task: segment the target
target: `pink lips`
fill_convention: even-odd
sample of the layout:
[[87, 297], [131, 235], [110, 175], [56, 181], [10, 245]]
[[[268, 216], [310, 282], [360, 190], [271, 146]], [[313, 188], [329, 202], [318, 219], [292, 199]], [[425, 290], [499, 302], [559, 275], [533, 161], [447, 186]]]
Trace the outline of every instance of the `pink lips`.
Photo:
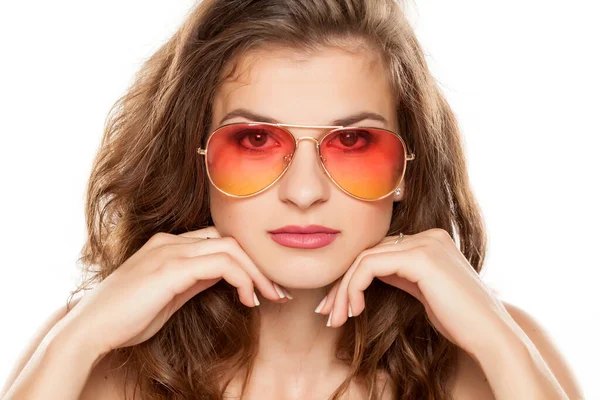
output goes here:
[[287, 247], [311, 249], [318, 248], [326, 246], [335, 240], [339, 233], [339, 231], [326, 227], [315, 225], [310, 225], [305, 227], [297, 226], [287, 226], [269, 232], [272, 239], [276, 242]]

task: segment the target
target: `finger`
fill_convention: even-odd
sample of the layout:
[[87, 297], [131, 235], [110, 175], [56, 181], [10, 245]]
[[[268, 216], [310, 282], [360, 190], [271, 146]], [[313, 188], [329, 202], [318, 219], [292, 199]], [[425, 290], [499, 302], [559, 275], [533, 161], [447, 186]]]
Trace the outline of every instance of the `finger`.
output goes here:
[[325, 302], [321, 309], [319, 313], [324, 315], [328, 315], [331, 310], [332, 309], [335, 297], [336, 294], [341, 282], [341, 278], [339, 278], [330, 289], [325, 299]]
[[214, 226], [194, 231], [186, 232], [177, 235], [165, 232], [158, 232], [151, 236], [142, 247], [139, 252], [138, 252], [133, 255], [153, 249], [167, 245], [185, 242], [192, 242], [199, 239], [216, 238], [220, 238], [221, 236]]
[[222, 237], [214, 227], [210, 227], [194, 231], [186, 232], [178, 235], [165, 232], [158, 232], [151, 236], [142, 247], [139, 251], [134, 254], [134, 256], [155, 249], [168, 245], [184, 243], [194, 243], [201, 239], [214, 239]]
[[400, 238], [399, 242], [397, 243], [394, 242], [399, 239], [399, 235], [395, 235], [387, 236], [382, 240], [375, 246], [374, 246], [370, 248], [375, 248], [379, 246], [380, 245], [399, 245], [397, 244], [408, 242], [419, 238], [419, 236], [417, 235], [410, 235], [404, 234], [402, 238]]
[[222, 278], [214, 278], [216, 279], [205, 280], [199, 281], [191, 287], [186, 290], [182, 293], [174, 297], [174, 307], [173, 312], [180, 308], [192, 298], [201, 292], [207, 289], [217, 283]]
[[255, 307], [254, 294], [254, 283], [244, 268], [240, 266], [236, 260], [230, 255], [226, 253], [214, 253], [195, 257], [172, 259], [155, 273], [162, 285], [169, 285], [172, 299], [185, 292], [200, 281], [225, 279], [228, 283], [237, 288], [239, 296], [241, 302], [249, 307]]
[[418, 300], [422, 302], [423, 300], [423, 296], [417, 284], [409, 281], [407, 279], [398, 277], [396, 274], [385, 276], [377, 276], [377, 278], [387, 284], [391, 285], [404, 291], [408, 293]]
[[209, 226], [211, 227], [203, 228], [198, 230], [185, 232], [178, 235], [177, 236], [181, 237], [185, 237], [201, 239], [213, 239], [222, 238], [221, 234], [218, 231], [215, 226]]
[[176, 244], [184, 242], [192, 243], [198, 241], [198, 239], [190, 238], [181, 238], [176, 235], [165, 232], [157, 232], [148, 239], [141, 247], [141, 248], [128, 258], [123, 265], [118, 268], [121, 270], [127, 269], [131, 266], [139, 265], [138, 260], [145, 257], [147, 253], [163, 247], [167, 245]]
[[270, 300], [280, 302], [281, 298], [274, 286], [273, 282], [262, 273], [250, 258], [246, 252], [242, 249], [234, 238], [229, 237], [206, 240], [191, 239], [192, 241], [188, 243], [181, 243], [171, 246], [172, 248], [168, 250], [168, 256], [177, 257], [195, 257], [212, 253], [222, 252], [227, 253], [237, 260], [250, 276], [262, 295]]
[[[356, 272], [364, 258], [375, 254], [401, 251], [411, 249], [420, 246], [422, 242], [418, 237], [410, 235], [406, 242], [402, 241], [396, 244], [391, 241], [392, 245], [387, 245], [388, 242], [381, 241], [383, 245], [365, 251], [358, 256], [345, 275], [336, 294], [332, 311], [331, 327], [338, 323], [342, 325], [347, 319], [351, 309], [353, 317], [359, 315], [359, 309], [354, 308], [359, 305], [349, 301], [348, 294], [348, 286], [353, 276]], [[363, 303], [361, 310], [365, 307]]]
[[364, 258], [360, 268], [356, 270], [351, 279], [347, 289], [347, 297], [352, 307], [354, 315], [359, 315], [364, 309], [364, 291], [372, 282], [375, 277], [382, 276], [395, 275], [417, 286], [424, 277], [431, 273], [429, 264], [425, 259], [423, 251], [414, 251], [425, 246], [420, 246], [415, 248], [398, 252], [386, 252], [374, 254]]
[[419, 235], [436, 239], [439, 242], [445, 245], [449, 245], [456, 248], [456, 243], [454, 240], [446, 230], [439, 228], [432, 228], [419, 233]]

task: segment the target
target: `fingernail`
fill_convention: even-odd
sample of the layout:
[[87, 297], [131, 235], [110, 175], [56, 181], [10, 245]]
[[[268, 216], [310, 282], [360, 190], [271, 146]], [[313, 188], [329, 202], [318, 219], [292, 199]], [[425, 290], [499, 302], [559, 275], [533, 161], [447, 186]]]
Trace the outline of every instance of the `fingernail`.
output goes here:
[[348, 316], [349, 318], [353, 316], [352, 313], [351, 305], [349, 303], [348, 306]]
[[318, 306], [315, 310], [315, 313], [320, 313], [320, 312], [326, 301], [327, 297], [326, 295], [321, 301]]
[[333, 310], [331, 311], [330, 311], [328, 320], [327, 325], [327, 327], [331, 327], [331, 323], [332, 315]]
[[277, 283], [273, 283], [275, 289], [281, 299], [285, 298], [286, 297], [281, 288]]
[[282, 287], [283, 292], [284, 292], [286, 297], [291, 300], [292, 298], [293, 300], [293, 297], [289, 292], [288, 290]]
[[254, 302], [257, 307], [258, 305], [259, 307], [260, 303], [257, 296], [255, 292], [254, 293]]

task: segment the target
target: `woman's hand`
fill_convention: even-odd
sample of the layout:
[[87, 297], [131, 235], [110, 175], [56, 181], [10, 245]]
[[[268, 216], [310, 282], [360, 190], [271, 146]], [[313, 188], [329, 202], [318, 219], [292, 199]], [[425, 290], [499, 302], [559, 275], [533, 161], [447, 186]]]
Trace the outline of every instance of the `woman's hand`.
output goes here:
[[467, 351], [474, 352], [479, 343], [490, 339], [490, 334], [496, 333], [499, 323], [506, 322], [510, 323], [514, 322], [500, 300], [496, 298], [491, 289], [485, 285], [445, 230], [434, 228], [412, 235], [407, 235], [397, 244], [393, 243], [398, 236], [388, 236], [375, 246], [364, 251], [359, 255], [344, 276], [330, 289], [326, 301], [319, 312], [325, 315], [330, 314], [328, 326], [339, 327], [347, 320], [350, 312], [355, 317], [364, 310], [364, 291], [376, 277], [384, 282], [407, 292], [423, 303], [428, 317], [434, 327], [450, 341]]
[[181, 306], [198, 293], [214, 285], [222, 278], [237, 288], [241, 302], [249, 307], [256, 306], [254, 286], [258, 288], [264, 297], [279, 302], [285, 302], [277, 292], [272, 281], [265, 277], [242, 249], [233, 237], [222, 238], [213, 226], [195, 231], [176, 235], [161, 232], [154, 235], [134, 254], [95, 288], [83, 296], [79, 302], [61, 322], [62, 326], [80, 337], [99, 354], [105, 354], [114, 349], [134, 345], [145, 341], [154, 335]]

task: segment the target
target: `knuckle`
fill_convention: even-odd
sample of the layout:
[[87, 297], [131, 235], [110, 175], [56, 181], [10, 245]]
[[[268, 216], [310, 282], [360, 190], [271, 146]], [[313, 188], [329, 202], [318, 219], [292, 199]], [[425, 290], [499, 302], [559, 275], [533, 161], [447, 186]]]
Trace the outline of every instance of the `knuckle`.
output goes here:
[[150, 259], [152, 259], [163, 260], [160, 262], [164, 262], [164, 261], [169, 259], [172, 257], [172, 253], [171, 249], [165, 246], [154, 247], [150, 252]]
[[215, 258], [220, 264], [229, 266], [231, 265], [235, 265], [235, 260], [229, 253], [220, 251], [220, 252], [213, 253]]
[[165, 259], [160, 263], [156, 269], [156, 272], [160, 273], [164, 273], [168, 271], [172, 271], [173, 270], [182, 264], [183, 258], [179, 257], [171, 257], [166, 259]]
[[363, 261], [366, 257], [370, 255], [372, 253], [368, 250], [365, 250], [360, 253], [359, 254], [356, 258], [357, 262], [358, 260], [358, 264], [364, 263], [363, 262]]
[[429, 230], [431, 233], [440, 235], [443, 234], [447, 233], [446, 230], [443, 229], [438, 227], [434, 227]]
[[366, 249], [360, 252], [356, 258], [356, 259], [361, 260], [365, 257], [373, 253], [374, 251], [373, 249], [369, 248], [370, 249]]
[[428, 258], [429, 256], [429, 252], [426, 246], [419, 246], [417, 247], [416, 247], [411, 250], [415, 256], [416, 257], [422, 260], [424, 260]]
[[240, 266], [237, 263], [234, 259], [230, 257], [226, 265], [226, 269], [224, 273], [229, 277], [229, 280], [233, 280], [235, 282], [240, 286], [246, 286], [253, 285], [252, 280], [248, 273]]
[[373, 259], [372, 253], [364, 253], [366, 254], [362, 254], [359, 261], [359, 265], [362, 265], [363, 267], [367, 267], [371, 266]]
[[253, 280], [251, 278], [245, 271], [241, 270], [242, 271], [241, 276], [244, 282], [243, 282], [245, 286], [251, 287], [254, 286]]
[[439, 243], [444, 241], [438, 237], [432, 236], [425, 236], [423, 239], [426, 246], [429, 247], [436, 247], [440, 245], [441, 244]]
[[167, 243], [172, 239], [170, 238], [174, 235], [164, 232], [158, 232], [152, 235], [152, 237], [146, 242], [149, 244], [153, 247], [157, 246], [161, 246]]
[[221, 237], [218, 231], [214, 225], [212, 226], [210, 226], [203, 229], [202, 230], [203, 233], [207, 233], [213, 235]]
[[430, 231], [432, 237], [443, 243], [448, 242], [448, 240], [452, 240], [452, 239], [447, 231], [443, 229], [439, 228], [432, 228]]
[[230, 236], [220, 239], [228, 246], [229, 246], [233, 247], [238, 245], [238, 243], [236, 239]]

